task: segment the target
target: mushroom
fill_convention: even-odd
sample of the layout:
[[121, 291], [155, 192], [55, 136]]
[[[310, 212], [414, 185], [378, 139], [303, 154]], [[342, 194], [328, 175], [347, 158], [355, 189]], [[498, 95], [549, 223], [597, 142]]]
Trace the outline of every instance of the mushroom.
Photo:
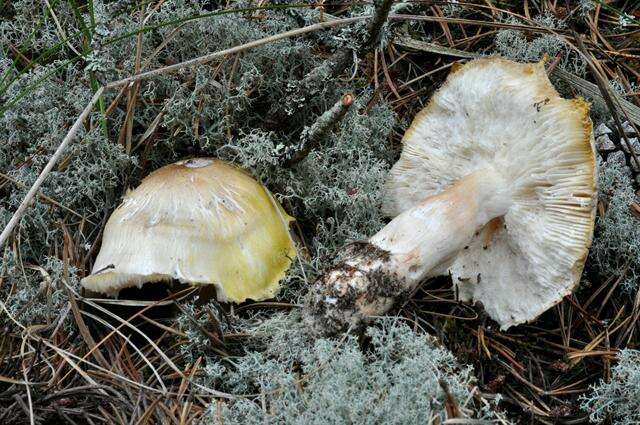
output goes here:
[[216, 294], [219, 301], [241, 302], [248, 299], [261, 300], [274, 296], [296, 253], [288, 225], [292, 220], [268, 191], [248, 174], [234, 165], [208, 158], [197, 158], [178, 162], [161, 168], [147, 176], [137, 188], [126, 195], [122, 203], [111, 215], [104, 230], [102, 245], [90, 275], [81, 280], [82, 285], [89, 290], [111, 295], [126, 287], [140, 286], [144, 283], [176, 279], [183, 283], [198, 285], [212, 284], [216, 286]]
[[557, 303], [578, 284], [592, 238], [596, 203], [596, 166], [589, 108], [584, 99], [562, 99], [547, 78], [543, 63], [521, 64], [498, 58], [486, 58], [472, 61], [454, 71], [432, 98], [428, 106], [418, 114], [404, 136], [401, 157], [391, 170], [386, 187], [385, 212], [396, 218], [367, 241], [349, 245], [340, 253], [338, 263], [316, 281], [308, 301], [307, 320], [319, 332], [332, 333], [363, 324], [371, 316], [384, 314], [399, 297], [409, 295], [425, 278], [450, 274], [461, 300], [481, 302], [485, 310], [503, 329], [532, 320]]

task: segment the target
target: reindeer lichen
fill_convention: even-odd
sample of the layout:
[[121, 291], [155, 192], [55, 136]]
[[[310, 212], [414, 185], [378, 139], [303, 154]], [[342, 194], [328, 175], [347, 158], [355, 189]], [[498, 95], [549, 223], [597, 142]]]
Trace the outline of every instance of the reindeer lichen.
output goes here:
[[603, 277], [623, 275], [622, 286], [629, 291], [637, 289], [637, 281], [640, 274], [640, 220], [631, 212], [632, 204], [638, 202], [638, 198], [634, 192], [629, 171], [624, 164], [612, 157], [605, 162], [599, 162], [599, 200], [604, 208], [604, 213], [599, 215], [596, 219], [595, 237], [589, 255], [589, 267], [596, 269]]
[[220, 363], [206, 366], [207, 380], [235, 394], [241, 395], [237, 399], [211, 406], [201, 423], [249, 424], [272, 423], [303, 424], [352, 423], [368, 424], [385, 423], [393, 424], [426, 423], [445, 419], [445, 397], [440, 381], [445, 382], [453, 398], [460, 404], [461, 410], [471, 418], [490, 420], [497, 418], [493, 405], [478, 395], [474, 397], [474, 380], [471, 367], [459, 366], [450, 352], [437, 346], [431, 337], [417, 333], [399, 319], [382, 319], [368, 330], [365, 345], [360, 345], [352, 335], [339, 339], [315, 339], [308, 336], [297, 312], [272, 317], [248, 328], [256, 345], [246, 355], [232, 359], [226, 366]]
[[600, 383], [592, 387], [590, 393], [582, 397], [582, 409], [589, 414], [589, 419], [594, 423], [602, 423], [609, 417], [616, 425], [630, 425], [640, 423], [640, 350], [624, 349], [618, 355], [618, 364], [614, 367], [610, 382], [600, 381]]
[[[583, 60], [564, 40], [561, 36], [555, 33], [538, 33], [532, 36], [515, 29], [501, 29], [495, 37], [495, 52], [508, 58], [522, 62], [536, 62], [542, 60], [546, 54], [550, 59], [559, 58], [558, 66], [569, 72], [579, 76], [584, 76], [586, 71], [586, 64]], [[542, 27], [552, 30], [562, 30], [567, 26], [564, 22], [549, 14], [544, 14], [534, 18], [535, 23]], [[523, 23], [514, 18], [508, 18], [507, 23], [517, 24]]]
[[3, 282], [1, 294], [3, 300], [10, 300], [4, 306], [7, 311], [0, 310], [1, 324], [7, 330], [16, 330], [15, 322], [30, 325], [30, 324], [49, 325], [51, 330], [55, 326], [62, 325], [66, 331], [71, 331], [75, 325], [69, 309], [66, 285], [75, 291], [79, 286], [79, 281], [75, 267], [66, 267], [62, 261], [53, 257], [46, 257], [41, 265], [23, 264], [13, 252], [7, 252], [0, 260], [0, 272]]

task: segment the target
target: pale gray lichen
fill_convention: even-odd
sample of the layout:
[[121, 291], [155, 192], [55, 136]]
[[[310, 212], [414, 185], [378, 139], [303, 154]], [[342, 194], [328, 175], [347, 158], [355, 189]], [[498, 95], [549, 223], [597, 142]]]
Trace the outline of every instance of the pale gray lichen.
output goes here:
[[631, 97], [631, 94], [636, 93], [640, 88], [636, 82], [632, 81], [629, 82], [629, 89], [625, 86], [617, 79], [609, 79], [608, 82], [610, 87], [619, 95], [623, 98], [628, 99]]
[[631, 207], [634, 202], [638, 202], [638, 198], [634, 192], [629, 171], [625, 166], [610, 155], [610, 159], [599, 164], [599, 201], [604, 205], [604, 214], [599, 215], [596, 220], [595, 235], [589, 256], [589, 266], [595, 269], [603, 277], [624, 273], [622, 286], [628, 290], [637, 289], [637, 281], [640, 274], [640, 221], [632, 212]]
[[446, 4], [442, 5], [441, 8], [443, 15], [447, 17], [458, 17], [462, 16], [463, 12], [465, 11], [465, 7], [457, 0], [449, 0]]
[[578, 6], [579, 4], [579, 13], [583, 16], [588, 15], [588, 14], [596, 9], [597, 1], [598, 0], [580, 0]]
[[618, 19], [618, 29], [622, 30], [629, 26], [634, 24], [638, 22], [637, 21], [633, 16], [626, 12], [623, 12], [619, 14]]
[[640, 350], [624, 349], [617, 355], [618, 364], [614, 367], [610, 382], [601, 381], [596, 385], [591, 387], [591, 392], [581, 398], [583, 410], [589, 413], [589, 419], [594, 423], [602, 423], [609, 418], [617, 425], [631, 425], [640, 423]]
[[349, 240], [363, 239], [378, 231], [384, 224], [384, 217], [380, 210], [383, 186], [387, 171], [392, 163], [393, 151], [389, 146], [387, 139], [396, 120], [388, 106], [380, 105], [375, 107], [365, 115], [359, 111], [368, 98], [363, 95], [351, 108], [344, 120], [340, 124], [337, 134], [327, 140], [322, 148], [310, 153], [306, 160], [296, 166], [296, 181], [292, 181], [289, 187], [289, 195], [299, 198], [306, 213], [304, 218], [316, 223], [316, 237], [312, 242], [318, 255], [327, 255]]
[[210, 356], [215, 355], [214, 345], [212, 341], [212, 336], [217, 338], [229, 329], [226, 318], [219, 307], [218, 303], [214, 300], [209, 300], [206, 302], [201, 302], [198, 296], [192, 302], [182, 303], [180, 308], [180, 312], [177, 316], [175, 322], [177, 329], [184, 334], [186, 339], [189, 343], [180, 346], [180, 352], [186, 362], [193, 365], [197, 358], [201, 356]]
[[[567, 25], [549, 13], [533, 18], [540, 27], [548, 29], [552, 32], [537, 33], [532, 35], [516, 29], [505, 29], [499, 30], [495, 38], [495, 53], [520, 62], [536, 62], [541, 60], [547, 55], [550, 59], [559, 58], [558, 66], [571, 73], [580, 76], [584, 76], [586, 71], [586, 64], [579, 54], [570, 46], [564, 40], [561, 36], [552, 31], [557, 30], [563, 30]], [[522, 24], [524, 23], [510, 16], [505, 22], [513, 24]]]
[[200, 423], [251, 424], [273, 423], [292, 424], [325, 424], [329, 423], [390, 424], [427, 423], [445, 419], [445, 394], [439, 381], [444, 381], [453, 397], [468, 417], [489, 421], [497, 418], [493, 405], [478, 395], [474, 396], [474, 381], [472, 368], [460, 366], [450, 352], [437, 346], [431, 337], [419, 334], [397, 318], [381, 319], [367, 331], [366, 344], [360, 345], [352, 335], [339, 339], [314, 339], [307, 335], [297, 312], [272, 317], [248, 328], [254, 345], [247, 354], [229, 360], [227, 364], [217, 363], [207, 364], [205, 381], [241, 396], [221, 405], [213, 404]]
[[[66, 285], [72, 290], [77, 290], [79, 286], [76, 267], [66, 265], [56, 257], [45, 257], [40, 265], [25, 264], [18, 259], [15, 253], [8, 251], [0, 258], [0, 274], [2, 282], [1, 299], [11, 301], [4, 304], [7, 311], [0, 310], [1, 324], [5, 331], [12, 330], [17, 330], [14, 320], [19, 323], [29, 325], [33, 324], [50, 325], [51, 329], [59, 324], [63, 326], [67, 331], [71, 330], [75, 324], [69, 308]], [[7, 315], [11, 315], [11, 320]]]

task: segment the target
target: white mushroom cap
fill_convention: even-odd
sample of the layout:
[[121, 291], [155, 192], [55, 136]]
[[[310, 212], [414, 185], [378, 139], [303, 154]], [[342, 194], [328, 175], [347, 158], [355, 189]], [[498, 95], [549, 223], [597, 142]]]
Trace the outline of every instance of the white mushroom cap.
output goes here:
[[562, 99], [548, 80], [542, 63], [520, 64], [499, 58], [473, 60], [453, 72], [425, 109], [418, 114], [404, 137], [401, 158], [393, 167], [387, 185], [386, 212], [393, 217], [417, 205], [427, 197], [440, 193], [464, 177], [489, 168], [498, 173], [508, 186], [495, 189], [509, 194], [511, 204], [505, 214], [490, 221], [464, 249], [442, 267], [441, 273], [450, 272], [462, 300], [480, 301], [489, 315], [504, 328], [533, 319], [558, 302], [578, 284], [592, 238], [596, 203], [596, 166], [591, 123], [586, 102], [581, 99]]
[[111, 295], [126, 287], [139, 286], [147, 282], [176, 279], [184, 283], [199, 284], [214, 284], [217, 289], [217, 298], [222, 301], [242, 302], [247, 299], [260, 300], [273, 297], [279, 288], [279, 281], [285, 274], [296, 254], [289, 230], [290, 218], [269, 192], [244, 171], [230, 164], [217, 160], [201, 158], [182, 161], [160, 168], [146, 177], [136, 189], [128, 193], [120, 206], [113, 212], [105, 227], [101, 249], [96, 259], [91, 275], [82, 279], [82, 285], [91, 290]]

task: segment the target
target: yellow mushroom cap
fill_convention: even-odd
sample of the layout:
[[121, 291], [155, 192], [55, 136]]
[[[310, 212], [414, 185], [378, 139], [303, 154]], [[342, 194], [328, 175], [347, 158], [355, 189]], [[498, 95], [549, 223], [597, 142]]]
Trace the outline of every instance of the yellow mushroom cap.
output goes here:
[[218, 301], [242, 302], [248, 299], [261, 300], [273, 297], [279, 289], [279, 282], [284, 276], [296, 254], [295, 247], [289, 232], [289, 222], [293, 220], [282, 208], [267, 189], [238, 167], [215, 159], [199, 158], [177, 162], [161, 168], [147, 176], [137, 188], [127, 194], [122, 203], [111, 215], [104, 230], [102, 245], [90, 275], [82, 279], [82, 285], [89, 290], [112, 295], [126, 287], [139, 286], [147, 282], [162, 281], [174, 279], [191, 284], [212, 284], [216, 286]]

